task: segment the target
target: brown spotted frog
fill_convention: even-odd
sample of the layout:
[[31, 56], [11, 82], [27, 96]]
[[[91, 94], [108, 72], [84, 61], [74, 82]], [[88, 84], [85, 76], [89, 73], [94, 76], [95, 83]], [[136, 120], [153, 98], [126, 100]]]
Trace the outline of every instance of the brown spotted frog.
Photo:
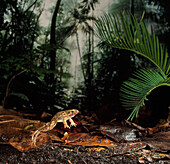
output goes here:
[[[32, 140], [34, 145], [36, 144], [36, 140], [38, 135], [39, 135], [40, 132], [45, 132], [51, 130], [55, 127], [58, 122], [63, 122], [64, 126], [64, 128], [70, 128], [71, 126], [75, 126], [78, 124], [74, 123], [74, 120], [73, 122], [72, 118], [79, 113], [79, 111], [75, 109], [69, 109], [71, 110], [67, 110], [56, 113], [53, 117], [50, 122], [46, 123], [46, 124], [35, 131], [32, 136]], [[70, 127], [67, 123], [67, 120], [69, 120], [70, 124], [71, 122]]]

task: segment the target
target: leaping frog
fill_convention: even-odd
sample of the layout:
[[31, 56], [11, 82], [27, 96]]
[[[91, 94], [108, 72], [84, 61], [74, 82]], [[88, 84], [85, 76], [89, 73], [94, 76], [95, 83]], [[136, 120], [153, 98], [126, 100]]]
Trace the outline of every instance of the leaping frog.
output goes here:
[[[79, 111], [75, 109], [69, 109], [71, 110], [67, 110], [56, 113], [53, 117], [50, 122], [46, 123], [46, 124], [35, 131], [32, 136], [32, 140], [34, 145], [36, 145], [36, 141], [37, 137], [38, 136], [40, 132], [45, 132], [51, 130], [56, 126], [58, 122], [63, 122], [64, 126], [64, 128], [70, 128], [71, 126], [75, 126], [78, 124], [74, 123], [74, 120], [73, 122], [72, 118], [79, 113]], [[71, 122], [70, 127], [67, 123], [67, 120], [69, 120], [70, 124]]]

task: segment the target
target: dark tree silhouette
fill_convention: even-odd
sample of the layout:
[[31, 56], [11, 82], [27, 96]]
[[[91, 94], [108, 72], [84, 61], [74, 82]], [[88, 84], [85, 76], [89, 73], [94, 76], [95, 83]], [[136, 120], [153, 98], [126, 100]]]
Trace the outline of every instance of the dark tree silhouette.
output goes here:
[[50, 51], [50, 70], [54, 72], [50, 74], [49, 83], [51, 86], [51, 94], [53, 95], [52, 98], [53, 98], [52, 103], [53, 104], [55, 103], [55, 99], [56, 83], [55, 75], [54, 71], [55, 73], [56, 61], [56, 52], [57, 48], [56, 45], [57, 47], [56, 42], [56, 25], [57, 15], [59, 11], [60, 3], [61, 5], [61, 0], [58, 0], [56, 4], [56, 5], [52, 18], [51, 24], [50, 39], [50, 43], [51, 47], [53, 47]]

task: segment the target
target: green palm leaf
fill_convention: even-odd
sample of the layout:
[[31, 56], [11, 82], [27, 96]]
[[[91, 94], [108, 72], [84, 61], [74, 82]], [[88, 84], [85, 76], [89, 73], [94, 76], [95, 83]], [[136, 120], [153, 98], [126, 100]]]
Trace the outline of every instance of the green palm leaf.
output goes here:
[[101, 40], [105, 42], [112, 47], [122, 49], [129, 50], [133, 52], [137, 53], [143, 56], [152, 62], [158, 69], [158, 71], [154, 70], [150, 70], [144, 69], [137, 71], [128, 81], [124, 82], [120, 90], [121, 90], [120, 95], [122, 104], [128, 109], [132, 110], [132, 112], [128, 119], [132, 119], [138, 115], [139, 109], [144, 104], [147, 99], [147, 95], [154, 89], [160, 86], [165, 85], [170, 86], [170, 77], [168, 78], [170, 74], [170, 60], [167, 50], [164, 46], [160, 44], [158, 38], [152, 30], [152, 35], [150, 35], [145, 25], [142, 21], [138, 22], [136, 18], [132, 15], [124, 12], [120, 14], [106, 15], [102, 17], [98, 18], [96, 25], [97, 29], [97, 34]]
[[159, 73], [154, 70], [151, 70], [143, 69], [141, 70], [140, 70], [135, 73], [134, 73], [133, 77], [129, 78], [129, 80], [124, 82], [122, 86], [120, 94], [121, 98], [122, 105], [126, 107], [127, 109], [132, 110], [133, 110], [131, 114], [128, 119], [128, 120], [131, 119], [131, 120], [136, 116], [138, 115], [139, 108], [143, 105], [145, 104], [145, 100], [147, 100], [147, 95], [154, 89], [163, 85], [165, 85], [170, 86], [170, 79], [169, 79], [163, 74]]
[[124, 13], [118, 14], [114, 13], [116, 14], [110, 15], [109, 14], [99, 18], [96, 24], [97, 30], [97, 34], [101, 40], [105, 41], [106, 43], [115, 48], [124, 49], [132, 51], [137, 53], [145, 57], [151, 61], [155, 66], [159, 68], [160, 71], [166, 75], [169, 75], [170, 67], [170, 59], [168, 59], [168, 54], [167, 50], [164, 46], [159, 43], [159, 39], [158, 38], [153, 31], [151, 37], [144, 23], [142, 22], [138, 22], [136, 18], [132, 15], [128, 13]]

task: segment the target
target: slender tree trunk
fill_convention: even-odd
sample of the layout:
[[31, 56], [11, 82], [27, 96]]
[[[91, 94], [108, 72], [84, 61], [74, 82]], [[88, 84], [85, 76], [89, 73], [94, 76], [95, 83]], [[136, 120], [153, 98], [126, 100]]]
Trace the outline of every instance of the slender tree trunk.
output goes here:
[[80, 59], [81, 69], [82, 69], [83, 77], [86, 84], [86, 79], [84, 71], [84, 67], [83, 66], [81, 54], [79, 42], [78, 36], [78, 32], [76, 30], [76, 38], [78, 51]]
[[[61, 0], [58, 0], [56, 4], [55, 10], [52, 17], [51, 27], [50, 36], [50, 45], [55, 47], [56, 45], [56, 40], [55, 36], [56, 32], [55, 34], [56, 26], [56, 22], [57, 16], [59, 9], [59, 5], [60, 7]], [[55, 71], [55, 65], [56, 53], [56, 49], [58, 48], [53, 48], [50, 52], [50, 59], [51, 57], [50, 64], [50, 69], [51, 71]], [[54, 84], [55, 82], [54, 78], [54, 74], [55, 73], [51, 74], [50, 81], [51, 79], [51, 84]]]
[[76, 70], [77, 62], [77, 54], [75, 57], [75, 63], [74, 68], [75, 66], [74, 75], [74, 84], [76, 85], [74, 85], [76, 89], [77, 85], [77, 68]]
[[56, 48], [52, 48], [52, 50], [50, 52], [50, 69], [53, 73], [50, 74], [49, 82], [51, 86], [51, 91], [52, 97], [53, 101], [52, 99], [52, 104], [56, 103], [55, 102], [55, 96], [56, 84], [55, 73], [54, 75], [56, 63], [55, 61], [56, 59], [56, 52], [57, 48], [54, 46], [56, 46], [56, 31], [55, 33], [56, 27], [56, 23], [57, 15], [59, 11], [59, 7], [61, 2], [61, 0], [58, 0], [56, 4], [56, 5], [52, 18], [51, 24], [50, 39], [50, 43], [51, 47], [55, 47]]
[[88, 64], [87, 62], [88, 66], [87, 64], [87, 69], [88, 81], [87, 79], [88, 83], [88, 86], [91, 87], [91, 32], [89, 32], [89, 39], [88, 40], [89, 44], [88, 57]]
[[91, 50], [92, 46], [91, 42], [92, 44], [91, 39], [91, 34], [93, 33], [89, 32], [88, 35], [89, 33], [88, 43], [89, 41], [88, 45], [89, 43], [88, 55], [87, 70], [87, 79], [88, 77], [86, 86], [87, 88], [87, 106], [90, 111], [92, 107], [93, 109], [92, 102], [92, 98], [93, 100], [92, 94], [93, 90], [92, 92], [92, 72], [91, 67], [92, 63], [91, 58], [92, 53]]
[[[91, 61], [92, 59], [91, 64], [91, 72], [92, 78], [93, 80], [94, 72], [94, 31], [92, 31], [92, 53], [91, 54], [92, 56], [91, 59], [92, 57]], [[94, 30], [93, 26], [94, 28], [94, 23], [92, 20], [92, 27]], [[92, 17], [94, 17], [94, 13], [92, 9]]]

